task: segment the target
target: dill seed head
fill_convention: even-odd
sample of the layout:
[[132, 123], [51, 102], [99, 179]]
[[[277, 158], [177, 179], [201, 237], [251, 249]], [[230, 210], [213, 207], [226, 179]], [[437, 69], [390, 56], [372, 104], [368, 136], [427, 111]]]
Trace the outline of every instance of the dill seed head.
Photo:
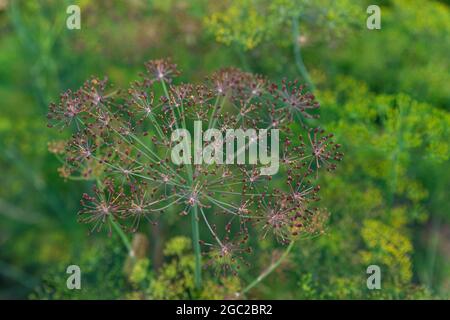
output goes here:
[[[290, 82], [284, 80], [280, 85], [269, 82], [266, 78], [231, 68], [221, 70], [208, 77], [201, 83], [175, 84], [179, 71], [169, 60], [151, 60], [145, 64], [146, 70], [141, 79], [133, 83], [125, 90], [114, 90], [106, 79], [90, 78], [75, 92], [68, 90], [60, 96], [60, 100], [49, 105], [49, 126], [64, 128], [68, 127], [75, 132], [63, 147], [52, 145], [51, 150], [64, 156], [64, 164], [60, 172], [64, 178], [91, 179], [98, 181], [91, 195], [84, 195], [81, 201], [83, 208], [79, 213], [80, 222], [90, 224], [90, 231], [107, 230], [110, 234], [112, 223], [118, 224], [123, 230], [135, 232], [143, 222], [154, 224], [161, 215], [175, 213], [180, 220], [196, 211], [202, 227], [206, 232], [202, 243], [216, 268], [236, 273], [243, 261], [242, 256], [250, 253], [250, 237], [271, 238], [285, 244], [298, 237], [316, 234], [323, 230], [325, 218], [323, 211], [314, 207], [319, 199], [320, 188], [317, 184], [318, 173], [323, 169], [334, 170], [343, 155], [339, 151], [340, 145], [333, 142], [333, 136], [317, 128], [307, 128], [308, 119], [317, 117], [316, 110], [319, 106], [312, 94], [305, 92], [305, 88], [296, 81]], [[204, 129], [216, 129], [224, 136], [228, 129], [278, 129], [280, 133], [279, 172], [272, 176], [261, 174], [260, 166], [253, 163], [210, 164], [204, 163], [194, 164], [195, 153], [187, 154], [190, 164], [175, 164], [171, 159], [171, 151], [175, 144], [170, 135], [177, 129], [187, 129], [190, 133], [199, 120]], [[201, 147], [226, 146], [229, 138], [221, 140], [203, 141]], [[258, 139], [250, 137], [244, 149]]]

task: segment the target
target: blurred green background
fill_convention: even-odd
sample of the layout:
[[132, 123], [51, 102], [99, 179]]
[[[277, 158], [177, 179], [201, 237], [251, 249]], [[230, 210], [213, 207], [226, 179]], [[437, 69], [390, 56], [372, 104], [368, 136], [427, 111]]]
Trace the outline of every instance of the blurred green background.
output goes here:
[[[130, 267], [126, 251], [116, 237], [103, 234], [87, 235], [87, 227], [76, 222], [80, 196], [91, 187], [89, 182], [66, 181], [58, 175], [59, 162], [48, 151], [48, 142], [62, 137], [46, 127], [47, 106], [64, 90], [78, 88], [90, 75], [107, 76], [120, 87], [137, 78], [146, 60], [170, 56], [183, 72], [181, 80], [197, 81], [216, 69], [232, 65], [279, 81], [284, 77], [309, 82], [322, 107], [320, 125], [335, 134], [345, 153], [345, 159], [335, 174], [323, 178], [322, 204], [331, 214], [326, 235], [299, 243], [285, 262], [262, 283], [248, 293], [247, 298], [286, 299], [377, 299], [450, 298], [450, 286], [449, 140], [450, 110], [450, 1], [392, 0], [373, 1], [329, 0], [244, 0], [236, 1], [176, 0], [28, 1], [0, 0], [0, 299], [25, 298], [48, 299], [66, 298], [135, 299], [170, 298], [230, 298], [281, 252], [281, 246], [263, 240], [250, 262], [252, 266], [237, 278], [210, 275], [203, 292], [193, 295], [191, 253], [186, 231], [174, 221], [164, 221], [156, 234], [144, 227], [141, 231], [149, 243], [149, 255]], [[83, 290], [70, 291], [66, 287], [66, 266], [77, 263], [83, 270]], [[377, 263], [382, 269], [382, 290], [368, 290], [366, 286], [366, 267]], [[66, 8], [73, 3], [81, 7], [81, 30], [68, 30]], [[368, 4], [381, 6], [381, 30], [367, 30]]]

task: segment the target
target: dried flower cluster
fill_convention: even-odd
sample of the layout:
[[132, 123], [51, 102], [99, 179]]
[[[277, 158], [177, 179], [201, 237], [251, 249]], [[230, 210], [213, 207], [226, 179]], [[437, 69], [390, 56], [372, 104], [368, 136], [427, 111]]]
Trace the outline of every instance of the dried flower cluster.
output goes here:
[[[92, 195], [84, 195], [82, 201], [83, 208], [79, 213], [80, 221], [91, 225], [91, 231], [99, 231], [104, 227], [111, 232], [112, 224], [117, 224], [125, 231], [135, 232], [143, 221], [156, 223], [159, 215], [172, 212], [181, 215], [180, 220], [191, 214], [211, 235], [199, 241], [210, 249], [211, 257], [227, 269], [235, 271], [240, 261], [236, 256], [249, 251], [249, 240], [272, 236], [284, 244], [296, 237], [320, 233], [323, 229], [325, 212], [315, 207], [320, 188], [317, 184], [317, 173], [322, 169], [334, 170], [337, 161], [341, 160], [340, 146], [332, 141], [332, 136], [319, 129], [308, 129], [305, 123], [306, 119], [314, 117], [318, 105], [311, 93], [304, 93], [304, 88], [296, 82], [283, 82], [280, 86], [265, 79], [236, 69], [225, 69], [215, 73], [200, 84], [173, 84], [178, 73], [175, 65], [166, 60], [157, 60], [146, 63], [146, 73], [126, 90], [112, 90], [107, 80], [89, 79], [77, 92], [68, 91], [62, 94], [59, 102], [49, 105], [49, 126], [62, 128], [69, 127], [76, 131], [62, 149], [58, 147], [58, 154], [62, 154], [63, 168], [59, 170], [65, 178], [97, 180]], [[255, 165], [248, 164], [220, 165], [216, 164], [176, 165], [171, 161], [170, 152], [172, 148], [171, 134], [177, 127], [192, 130], [194, 121], [200, 120], [208, 128], [216, 128], [223, 132], [228, 129], [280, 129], [280, 170], [275, 176], [261, 176]]]

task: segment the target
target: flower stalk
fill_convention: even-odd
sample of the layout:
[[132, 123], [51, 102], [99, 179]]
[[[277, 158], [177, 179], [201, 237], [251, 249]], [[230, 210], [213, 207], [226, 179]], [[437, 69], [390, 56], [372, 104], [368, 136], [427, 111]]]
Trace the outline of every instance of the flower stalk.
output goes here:
[[297, 17], [293, 17], [292, 22], [293, 41], [294, 47], [294, 56], [296, 65], [301, 75], [307, 84], [308, 84], [312, 91], [315, 91], [315, 87], [308, 72], [303, 60], [301, 53], [300, 39], [299, 26], [299, 18]]
[[201, 249], [200, 245], [199, 226], [198, 209], [198, 205], [194, 205], [191, 214], [191, 220], [192, 238], [195, 260], [195, 267], [194, 271], [195, 283], [196, 288], [199, 289], [201, 288], [202, 282], [201, 267], [202, 269], [201, 260]]
[[295, 242], [293, 241], [292, 241], [285, 250], [282, 255], [265, 270], [254, 280], [248, 285], [243, 289], [240, 295], [242, 295], [246, 293], [254, 287], [260, 283], [278, 267], [286, 258], [287, 257], [294, 246]]

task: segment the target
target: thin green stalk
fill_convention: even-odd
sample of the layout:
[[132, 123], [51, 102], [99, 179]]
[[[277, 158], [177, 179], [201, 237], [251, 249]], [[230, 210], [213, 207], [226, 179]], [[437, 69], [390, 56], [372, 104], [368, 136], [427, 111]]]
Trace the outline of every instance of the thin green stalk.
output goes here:
[[110, 216], [110, 221], [113, 227], [116, 231], [121, 239], [124, 245], [127, 249], [129, 253], [129, 255], [133, 257], [134, 255], [134, 254], [131, 243], [122, 229], [115, 220], [111, 217]]
[[288, 255], [292, 249], [294, 245], [295, 241], [292, 241], [283, 253], [278, 260], [273, 263], [263, 272], [253, 281], [246, 287], [242, 290], [241, 294], [244, 294], [250, 290], [262, 281], [276, 269], [284, 260]]
[[[134, 252], [133, 251], [132, 246], [129, 240], [122, 229], [112, 217], [109, 218], [110, 222], [113, 227], [118, 234], [124, 245], [128, 251], [128, 253], [131, 255], [129, 256], [134, 256]], [[97, 178], [96, 181], [97, 185], [101, 190], [103, 187], [102, 182]]]
[[[199, 229], [198, 206], [199, 205], [195, 204], [191, 213], [191, 220], [192, 238], [194, 251], [195, 261], [194, 277], [196, 289], [200, 289], [202, 284], [201, 267], [201, 254]], [[188, 170], [189, 180], [192, 187], [193, 184], [193, 174], [192, 169], [189, 165], [189, 172]], [[165, 95], [169, 98], [168, 91], [164, 81], [162, 79], [161, 82]], [[172, 112], [175, 119], [175, 125], [178, 130], [177, 118], [173, 109], [172, 108]]]
[[[176, 114], [180, 115], [178, 110], [175, 111], [174, 108], [170, 108], [172, 112], [172, 114], [174, 118], [174, 122], [176, 129], [179, 129], [178, 124], [177, 118]], [[164, 81], [165, 80], [161, 80], [161, 82], [163, 89], [165, 96], [166, 94], [167, 99], [171, 99], [170, 98], [167, 88], [167, 87]]]
[[194, 272], [195, 280], [195, 284], [197, 289], [201, 288], [202, 283], [201, 270], [201, 251], [199, 239], [199, 227], [198, 210], [198, 206], [199, 205], [195, 204], [191, 213], [191, 217], [192, 237], [194, 250], [195, 260], [195, 268]]
[[300, 45], [299, 40], [300, 33], [299, 32], [299, 21], [298, 23], [299, 18], [295, 16], [292, 20], [292, 32], [293, 36], [294, 54], [296, 65], [301, 75], [312, 91], [314, 91], [315, 87], [307, 70], [302, 58]]

